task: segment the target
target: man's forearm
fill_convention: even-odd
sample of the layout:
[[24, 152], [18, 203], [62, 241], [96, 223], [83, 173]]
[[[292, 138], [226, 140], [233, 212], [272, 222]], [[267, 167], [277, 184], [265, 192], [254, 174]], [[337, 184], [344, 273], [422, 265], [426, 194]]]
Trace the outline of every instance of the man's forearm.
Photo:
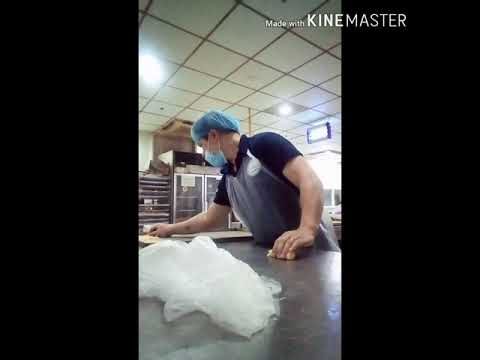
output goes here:
[[210, 226], [209, 222], [207, 219], [206, 213], [201, 213], [185, 221], [171, 225], [171, 234], [188, 234], [200, 232], [208, 230]]
[[310, 229], [316, 233], [321, 222], [324, 201], [323, 200], [323, 187], [319, 179], [314, 175], [308, 177], [301, 182], [300, 187], [300, 204], [302, 209], [301, 222], [300, 227]]

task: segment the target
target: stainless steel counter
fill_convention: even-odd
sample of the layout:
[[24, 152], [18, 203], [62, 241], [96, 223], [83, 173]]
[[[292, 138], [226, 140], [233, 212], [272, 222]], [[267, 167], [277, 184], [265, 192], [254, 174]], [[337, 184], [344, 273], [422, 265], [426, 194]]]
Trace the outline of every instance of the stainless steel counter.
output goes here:
[[204, 314], [191, 314], [170, 324], [163, 322], [162, 303], [151, 299], [143, 299], [139, 300], [140, 334], [140, 359], [186, 359], [190, 360], [205, 359], [211, 360], [222, 359], [255, 360], [266, 359], [287, 360], [285, 359], [311, 360], [315, 359], [330, 360], [341, 359], [341, 253], [313, 251], [305, 257], [296, 261], [282, 261], [266, 257], [267, 249], [259, 247], [250, 242], [219, 243], [218, 246], [231, 252], [233, 256], [247, 263], [259, 274], [275, 279], [281, 283], [283, 288], [280, 297], [280, 316], [276, 319], [272, 319], [267, 327], [248, 340], [226, 333], [211, 323]]

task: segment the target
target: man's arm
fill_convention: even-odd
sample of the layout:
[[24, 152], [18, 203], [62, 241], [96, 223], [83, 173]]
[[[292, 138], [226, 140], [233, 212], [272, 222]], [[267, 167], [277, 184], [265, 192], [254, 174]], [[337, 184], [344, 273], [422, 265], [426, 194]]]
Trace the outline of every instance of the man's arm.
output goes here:
[[286, 257], [287, 254], [296, 250], [297, 248], [312, 245], [320, 225], [321, 221], [324, 201], [323, 196], [323, 187], [320, 180], [306, 160], [301, 156], [297, 156], [286, 164], [283, 172], [284, 176], [298, 188], [300, 192], [300, 205], [302, 210], [301, 221], [299, 228], [293, 231], [289, 231], [280, 236], [276, 241], [272, 251], [281, 257]]
[[224, 222], [230, 210], [230, 207], [217, 204], [213, 203], [206, 212], [198, 214], [195, 216], [185, 221], [176, 224], [172, 224], [171, 227], [172, 234], [187, 234], [207, 231], [213, 229], [217, 227]]
[[320, 180], [305, 158], [300, 156], [288, 162], [283, 172], [286, 177], [300, 190], [300, 203], [302, 210], [302, 214], [300, 227], [309, 229], [316, 232], [320, 224], [322, 216], [324, 202], [323, 193], [323, 186]]
[[216, 227], [223, 223], [228, 215], [230, 208], [229, 206], [225, 206], [213, 203], [206, 212], [198, 214], [195, 216], [185, 221], [174, 224], [157, 224], [152, 227], [148, 235], [163, 237], [168, 237], [174, 234], [188, 234], [207, 231]]

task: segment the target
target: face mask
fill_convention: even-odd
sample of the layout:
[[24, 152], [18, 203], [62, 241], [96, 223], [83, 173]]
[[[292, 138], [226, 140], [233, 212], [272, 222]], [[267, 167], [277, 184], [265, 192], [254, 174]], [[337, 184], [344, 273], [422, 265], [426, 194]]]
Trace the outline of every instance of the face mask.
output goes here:
[[[220, 148], [220, 143], [218, 147], [220, 149], [216, 152], [206, 151], [205, 157], [208, 162], [212, 165], [216, 167], [220, 167], [224, 166], [227, 162], [227, 161], [223, 153]], [[209, 150], [211, 148], [210, 144], [210, 140], [208, 146]]]

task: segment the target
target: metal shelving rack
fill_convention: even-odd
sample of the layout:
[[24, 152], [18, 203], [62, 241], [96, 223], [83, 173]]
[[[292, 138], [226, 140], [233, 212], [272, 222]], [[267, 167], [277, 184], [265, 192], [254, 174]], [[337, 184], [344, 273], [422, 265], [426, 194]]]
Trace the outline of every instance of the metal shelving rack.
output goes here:
[[141, 233], [144, 225], [158, 223], [172, 223], [172, 218], [171, 208], [172, 201], [171, 180], [171, 176], [161, 176], [139, 171], [139, 233]]
[[[171, 150], [159, 155], [158, 159], [170, 167], [170, 175], [160, 176], [145, 172], [139, 172], [139, 231], [142, 232], [144, 225], [158, 223], [179, 223], [207, 210], [215, 196], [218, 184], [222, 176], [218, 173], [214, 175], [216, 171], [206, 170], [202, 154], [175, 151]], [[228, 230], [235, 220], [229, 217], [216, 231]]]

